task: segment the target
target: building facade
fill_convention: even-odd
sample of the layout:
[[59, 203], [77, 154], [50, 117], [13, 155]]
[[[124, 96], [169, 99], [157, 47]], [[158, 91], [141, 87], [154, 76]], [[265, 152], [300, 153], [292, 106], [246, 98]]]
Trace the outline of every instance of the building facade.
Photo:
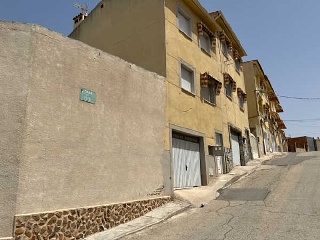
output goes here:
[[315, 140], [316, 151], [320, 151], [320, 139], [318, 136]]
[[164, 158], [167, 167], [164, 174], [164, 180], [165, 188], [169, 191], [173, 188], [181, 188], [205, 185], [218, 173], [228, 172], [234, 165], [244, 165], [250, 156], [249, 146], [249, 125], [247, 115], [246, 93], [242, 69], [242, 58], [246, 53], [232, 29], [220, 11], [209, 13], [196, 1], [172, 0], [106, 0], [100, 2], [81, 24], [75, 28], [70, 37], [111, 53], [161, 75], [166, 78], [166, 127], [163, 133], [164, 146], [167, 153]]
[[288, 138], [288, 151], [291, 152], [304, 152], [317, 151], [317, 139], [316, 141], [313, 137], [301, 136], [303, 137]]
[[164, 151], [162, 134], [165, 128], [166, 85], [163, 77], [104, 52], [36, 25], [10, 22], [0, 22], [0, 32], [1, 72], [0, 81], [2, 89], [0, 111], [0, 239], [7, 239], [44, 239], [48, 238], [63, 239], [75, 239], [83, 238], [89, 234], [101, 231], [133, 219], [169, 201], [171, 197], [163, 193], [163, 160]]
[[265, 155], [271, 152], [280, 152], [287, 151], [287, 143], [283, 129], [287, 129], [279, 115], [283, 110], [268, 78], [265, 74], [258, 60], [243, 62], [244, 76], [248, 99], [248, 115], [251, 133], [254, 135], [255, 139], [252, 140], [252, 145], [258, 144], [257, 145], [258, 154], [255, 151], [255, 158], [259, 156]]

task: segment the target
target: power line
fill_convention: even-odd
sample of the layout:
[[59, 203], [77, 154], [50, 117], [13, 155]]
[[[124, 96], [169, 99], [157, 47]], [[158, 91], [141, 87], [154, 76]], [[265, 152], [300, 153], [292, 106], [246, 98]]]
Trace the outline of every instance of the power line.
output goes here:
[[317, 118], [313, 119], [295, 119], [287, 120], [283, 120], [281, 121], [288, 122], [298, 122], [313, 121], [320, 121], [320, 118]]
[[281, 95], [277, 95], [278, 97], [291, 99], [304, 100], [320, 100], [320, 98], [318, 97], [296, 97]]
[[310, 128], [308, 127], [313, 128], [320, 128], [320, 125], [316, 124], [317, 125], [307, 125], [301, 124], [297, 122], [288, 122], [285, 124], [292, 126], [302, 128]]

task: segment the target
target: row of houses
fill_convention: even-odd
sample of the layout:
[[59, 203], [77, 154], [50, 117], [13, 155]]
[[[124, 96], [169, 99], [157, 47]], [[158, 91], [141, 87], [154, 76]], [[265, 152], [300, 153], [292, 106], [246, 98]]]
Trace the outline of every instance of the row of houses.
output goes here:
[[75, 28], [68, 38], [37, 25], [8, 22], [1, 22], [1, 68], [3, 73], [0, 78], [4, 91], [1, 95], [0, 120], [1, 131], [0, 152], [1, 159], [0, 178], [1, 185], [0, 238], [33, 239], [37, 236], [65, 239], [70, 238], [81, 238], [99, 231], [105, 230], [140, 216], [170, 200], [175, 189], [207, 185], [219, 174], [228, 173], [234, 166], [245, 165], [249, 160], [277, 151], [288, 151], [284, 132], [285, 126], [279, 115], [283, 110], [268, 78], [258, 60], [242, 61], [246, 53], [239, 40], [221, 11], [209, 12], [196, 0], [103, 0], [88, 14], [82, 13], [74, 18]]

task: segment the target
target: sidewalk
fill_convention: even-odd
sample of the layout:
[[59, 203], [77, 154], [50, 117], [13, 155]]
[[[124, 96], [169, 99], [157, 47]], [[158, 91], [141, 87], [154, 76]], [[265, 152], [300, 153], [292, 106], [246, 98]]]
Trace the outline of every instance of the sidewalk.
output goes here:
[[219, 196], [218, 190], [228, 186], [241, 178], [250, 174], [256, 170], [264, 161], [277, 157], [285, 156], [287, 153], [272, 153], [267, 156], [247, 162], [247, 166], [235, 166], [230, 173], [226, 174], [220, 175], [212, 182], [207, 186], [187, 189], [177, 190], [174, 193], [176, 200], [158, 208], [141, 217], [103, 232], [92, 235], [86, 238], [88, 240], [115, 240], [125, 236], [139, 231], [148, 227], [164, 221], [171, 217], [180, 213], [191, 207], [202, 207], [214, 200]]
[[256, 170], [264, 161], [272, 159], [277, 157], [286, 156], [286, 153], [281, 153], [275, 152], [277, 153], [271, 153], [267, 156], [264, 156], [258, 159], [252, 160], [248, 162], [246, 166], [237, 166], [232, 169], [228, 174], [223, 174], [216, 177], [214, 181], [212, 181], [209, 185], [200, 187], [177, 190], [174, 192], [175, 198], [181, 200], [186, 201], [195, 207], [200, 207], [205, 205], [216, 199], [219, 195], [219, 190], [230, 185], [238, 180], [242, 177], [250, 174]]
[[139, 231], [153, 225], [157, 224], [166, 220], [173, 216], [178, 214], [184, 211], [189, 208], [190, 208], [190, 204], [185, 202], [177, 201], [173, 201], [162, 206], [150, 212], [143, 216], [129, 222], [99, 233], [89, 236], [84, 239], [91, 240], [115, 240], [125, 236]]

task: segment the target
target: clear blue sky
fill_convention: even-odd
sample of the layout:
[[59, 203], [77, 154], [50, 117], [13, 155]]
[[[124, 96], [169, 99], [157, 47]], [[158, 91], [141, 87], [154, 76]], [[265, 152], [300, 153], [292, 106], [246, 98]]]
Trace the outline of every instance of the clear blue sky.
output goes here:
[[[296, 97], [311, 97], [320, 98], [320, 83], [319, 79], [320, 67], [320, 32], [319, 28], [320, 18], [320, 0], [267, 0], [199, 0], [208, 11], [222, 10], [227, 19], [240, 40], [248, 55], [244, 60], [258, 59], [269, 78], [277, 94]], [[77, 2], [83, 5], [84, 1], [58, 0], [51, 1], [39, 0], [0, 0], [0, 19], [5, 20], [36, 23], [55, 31], [67, 35], [71, 32], [73, 23], [72, 18], [79, 13], [79, 9], [74, 7], [73, 3]], [[314, 119], [319, 118], [319, 121], [284, 122], [287, 126], [286, 134], [293, 137], [305, 135], [315, 137], [320, 136], [320, 112], [319, 108], [320, 100], [299, 100], [279, 98], [281, 104], [285, 112], [280, 114], [281, 118], [285, 120]], [[100, 0], [87, 0], [86, 2], [89, 6], [89, 12]]]

